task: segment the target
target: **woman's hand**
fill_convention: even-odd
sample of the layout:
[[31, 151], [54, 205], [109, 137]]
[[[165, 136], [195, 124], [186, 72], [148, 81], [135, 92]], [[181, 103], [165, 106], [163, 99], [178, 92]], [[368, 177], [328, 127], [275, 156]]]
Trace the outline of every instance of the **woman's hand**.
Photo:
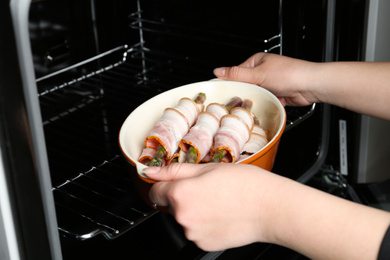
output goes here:
[[284, 105], [305, 106], [318, 101], [318, 99], [309, 91], [315, 82], [311, 78], [312, 73], [316, 66], [316, 63], [290, 58], [280, 55], [265, 53], [257, 53], [252, 56], [243, 63], [238, 66], [218, 68], [214, 70], [214, 74], [221, 79], [246, 82], [261, 86], [269, 90], [279, 97]]
[[160, 181], [153, 185], [150, 191], [150, 199], [160, 206], [168, 206], [179, 224], [183, 226], [187, 238], [195, 242], [197, 246], [206, 251], [216, 251], [248, 244], [255, 242], [265, 242], [277, 244], [293, 249], [313, 259], [376, 259], [380, 244], [390, 221], [390, 213], [351, 202], [317, 190], [251, 165], [215, 163], [201, 164], [184, 164], [178, 163], [160, 168], [153, 167], [146, 169], [146, 173], [150, 178]]
[[305, 106], [314, 103], [325, 103], [335, 105], [356, 112], [388, 120], [390, 120], [390, 102], [388, 102], [390, 95], [390, 90], [389, 86], [390, 78], [390, 62], [332, 62], [316, 63], [287, 57], [275, 54], [265, 53], [256, 53], [239, 66], [218, 68], [214, 70], [214, 74], [221, 79], [246, 82], [259, 85], [269, 90], [277, 96], [284, 105], [299, 106]]
[[[267, 232], [265, 223], [269, 223], [268, 217], [272, 211], [277, 208], [277, 198], [270, 197], [283, 187], [280, 182], [282, 178], [255, 166], [236, 164], [211, 163], [198, 165], [177, 163], [161, 168], [150, 168], [145, 171], [149, 178], [161, 181], [153, 185], [149, 195], [153, 202], [160, 206], [168, 206], [179, 224], [183, 226], [187, 238], [193, 241], [202, 249], [208, 251], [215, 251], [261, 241], [267, 241]], [[273, 202], [272, 207], [268, 207], [270, 198]]]

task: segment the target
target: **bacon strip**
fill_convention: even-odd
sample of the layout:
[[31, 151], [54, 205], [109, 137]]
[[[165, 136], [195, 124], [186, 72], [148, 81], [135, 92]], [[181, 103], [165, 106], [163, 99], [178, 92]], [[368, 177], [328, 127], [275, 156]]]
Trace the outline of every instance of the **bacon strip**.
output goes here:
[[268, 131], [263, 128], [259, 125], [254, 125], [254, 127], [252, 131], [251, 136], [249, 140], [244, 146], [241, 152], [241, 156], [239, 161], [241, 161], [245, 159], [251, 155], [257, 152], [267, 145], [268, 141]]
[[180, 142], [180, 148], [186, 153], [191, 146], [196, 150], [196, 158], [195, 163], [198, 163], [208, 154], [213, 143], [213, 138], [219, 127], [219, 120], [216, 116], [211, 113], [205, 111], [200, 113], [198, 119], [196, 123], [190, 130], [190, 132], [185, 135]]
[[250, 131], [252, 131], [252, 130], [254, 126], [254, 118], [252, 113], [251, 113], [246, 109], [242, 107], [236, 107], [232, 109], [231, 109], [230, 113], [233, 115], [235, 115], [244, 121]]
[[166, 158], [169, 159], [175, 152], [181, 139], [188, 131], [190, 127], [187, 119], [182, 113], [175, 109], [171, 108], [164, 109], [164, 114], [156, 124], [149, 134], [145, 140], [145, 146], [151, 148], [156, 149], [160, 144], [164, 147], [166, 151]]
[[166, 164], [168, 165], [172, 163], [181, 162], [185, 162], [185, 156], [186, 156], [185, 152], [180, 149], [179, 148], [167, 162]]
[[224, 150], [228, 153], [225, 156], [223, 161], [231, 162], [233, 163], [240, 158], [240, 154], [243, 146], [249, 139], [251, 131], [245, 121], [236, 115], [229, 114], [221, 117], [221, 125], [214, 137], [214, 143], [213, 147], [211, 151], [211, 157], [213, 157], [216, 152], [220, 150]]
[[197, 119], [198, 115], [203, 109], [201, 111], [203, 104], [199, 104], [199, 107], [194, 101], [190, 99], [185, 97], [185, 98], [180, 99], [178, 103], [174, 108], [175, 109], [181, 112], [186, 118], [187, 119], [190, 126], [190, 127], [193, 126]]
[[140, 156], [138, 160], [140, 162], [144, 164], [145, 164], [154, 158], [156, 151], [156, 149], [148, 148], [150, 147], [145, 147], [142, 151]]
[[227, 109], [224, 105], [217, 103], [211, 103], [206, 107], [206, 111], [212, 114], [217, 117], [218, 121], [225, 115], [229, 113]]
[[213, 138], [217, 131], [219, 127], [221, 117], [228, 114], [228, 110], [224, 105], [217, 103], [212, 103], [207, 106], [206, 111], [199, 114], [199, 117], [195, 125], [191, 128], [189, 133], [180, 141], [180, 148], [187, 153], [187, 162], [198, 163], [200, 162], [208, 155], [213, 144]]

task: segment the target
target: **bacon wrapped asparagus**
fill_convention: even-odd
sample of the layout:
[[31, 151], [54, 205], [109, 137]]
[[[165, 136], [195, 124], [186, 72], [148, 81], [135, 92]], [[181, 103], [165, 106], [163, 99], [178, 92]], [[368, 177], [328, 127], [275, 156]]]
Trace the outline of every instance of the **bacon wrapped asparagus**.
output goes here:
[[228, 114], [231, 109], [242, 104], [242, 100], [238, 97], [233, 97], [225, 106], [218, 103], [212, 103], [207, 106], [206, 111], [199, 114], [199, 117], [196, 123], [190, 130], [182, 139], [180, 142], [180, 147], [186, 154], [186, 158], [185, 162], [190, 163], [199, 163], [208, 155], [213, 144], [213, 138], [217, 131], [220, 125], [220, 120], [223, 116]]
[[156, 149], [148, 147], [145, 147], [139, 159], [139, 162], [146, 164], [149, 166], [163, 166], [167, 164], [167, 161], [165, 157], [165, 150], [163, 146], [159, 145]]
[[268, 131], [266, 130], [257, 123], [256, 123], [253, 128], [250, 139], [249, 140], [244, 146], [241, 152], [240, 161], [245, 159], [251, 155], [255, 153], [264, 147], [268, 142]]
[[157, 149], [153, 149], [148, 147], [145, 147], [142, 151], [140, 156], [138, 160], [140, 162], [144, 164], [146, 164], [153, 160], [155, 157], [155, 156]]
[[249, 140], [254, 123], [253, 115], [250, 111], [253, 105], [253, 103], [249, 100], [244, 100], [242, 106], [231, 109], [230, 114], [223, 116], [221, 120], [221, 125], [214, 137], [214, 143], [213, 147], [211, 151], [212, 162], [229, 162], [233, 163], [237, 161], [240, 157], [241, 151], [246, 142]]
[[196, 121], [201, 110], [206, 97], [204, 93], [199, 93], [197, 97], [193, 100], [186, 98], [182, 98], [175, 107], [165, 109], [163, 114], [159, 121], [155, 125], [146, 138], [144, 142], [146, 147], [157, 150], [155, 156], [150, 162], [146, 163], [151, 166], [163, 166], [163, 159], [170, 160], [177, 150], [180, 141]]

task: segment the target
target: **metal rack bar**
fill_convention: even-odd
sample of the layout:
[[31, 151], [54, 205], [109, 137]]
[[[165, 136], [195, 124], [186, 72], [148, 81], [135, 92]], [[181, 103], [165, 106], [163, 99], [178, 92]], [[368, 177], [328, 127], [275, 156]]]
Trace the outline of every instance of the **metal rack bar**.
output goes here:
[[[52, 73], [36, 79], [37, 84], [38, 83], [46, 79], [51, 78], [55, 76], [71, 70], [75, 68], [80, 67], [86, 64], [99, 59], [106, 56], [119, 51], [123, 52], [123, 50], [128, 48], [127, 44], [122, 46], [119, 46], [113, 49], [112, 49], [100, 54], [88, 59], [65, 68]], [[93, 74], [82, 75], [83, 78], [92, 76], [106, 70], [107, 69], [103, 69], [93, 72], [91, 73]], [[110, 65], [110, 67], [115, 67], [117, 63]], [[72, 79], [69, 84], [71, 85], [75, 79]], [[118, 61], [118, 65], [124, 61]]]
[[[150, 31], [154, 33], [164, 33], [167, 31], [179, 31], [183, 33], [179, 36], [192, 35], [202, 35], [198, 37], [200, 40], [204, 40], [202, 36], [213, 35], [217, 34], [219, 36], [218, 39], [224, 38], [233, 38], [239, 40], [239, 41], [246, 40], [253, 42], [264, 42], [271, 41], [268, 39], [273, 39], [281, 37], [280, 35], [272, 36], [268, 38], [260, 39], [255, 39], [241, 36], [237, 35], [233, 35], [229, 33], [217, 32], [214, 30], [209, 30], [204, 28], [200, 29], [194, 28], [190, 28], [187, 26], [176, 23], [175, 24], [164, 21], [153, 20], [142, 18], [142, 11], [138, 11], [129, 15], [130, 27], [140, 29], [138, 24], [142, 24], [142, 30], [145, 31], [145, 30]], [[166, 28], [168, 30], [163, 30], [162, 28]], [[159, 27], [159, 29], [155, 28]]]
[[[152, 215], [156, 212], [140, 202], [134, 202], [135, 195], [131, 188], [131, 183], [121, 174], [110, 172], [117, 167], [121, 158], [117, 156], [110, 161], [105, 161], [102, 164], [76, 176], [53, 188], [53, 192], [56, 199], [56, 207], [63, 217], [65, 215], [73, 220], [77, 218], [77, 223], [69, 223], [60, 216], [59, 227], [60, 231], [71, 237], [81, 240], [87, 239], [103, 233], [109, 240], [117, 237]], [[111, 183], [107, 183], [105, 175], [109, 175]], [[107, 170], [102, 170], [102, 167], [108, 167]], [[82, 228], [78, 223], [83, 223]], [[128, 189], [123, 182], [127, 183]]]
[[[201, 30], [164, 22], [139, 18], [139, 11], [129, 16], [130, 22], [129, 26], [133, 29], [139, 30], [139, 31], [152, 33], [158, 35], [162, 35], [167, 34], [172, 37], [191, 39], [195, 41], [206, 42], [215, 46], [222, 45], [229, 46], [232, 48], [248, 49], [253, 48], [257, 50], [262, 49], [266, 52], [268, 52], [274, 49], [281, 47], [281, 34], [279, 33], [270, 37], [262, 39], [257, 39], [240, 36], [218, 32], [212, 31], [208, 31], [204, 29]], [[214, 40], [216, 33], [218, 36], [218, 41]], [[245, 42], [245, 44], [241, 43]]]

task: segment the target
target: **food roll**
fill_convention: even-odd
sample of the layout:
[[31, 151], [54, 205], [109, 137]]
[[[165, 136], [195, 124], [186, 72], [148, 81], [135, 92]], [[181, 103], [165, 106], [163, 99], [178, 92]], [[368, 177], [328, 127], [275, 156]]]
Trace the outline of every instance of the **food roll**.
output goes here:
[[249, 130], [252, 131], [254, 124], [254, 118], [252, 113], [246, 109], [242, 107], [236, 107], [231, 109], [230, 114], [235, 115], [242, 119], [248, 127]]
[[145, 147], [142, 151], [140, 156], [138, 160], [141, 163], [145, 164], [153, 159], [156, 153], [156, 149], [151, 148], [147, 147]]
[[229, 114], [222, 117], [221, 120], [220, 127], [214, 137], [214, 142], [213, 147], [211, 151], [211, 157], [214, 157], [217, 151], [225, 151], [223, 162], [231, 162], [233, 163], [240, 158], [240, 154], [242, 149], [245, 144], [249, 139], [251, 132], [244, 120], [235, 115]]
[[250, 138], [246, 144], [244, 146], [241, 152], [240, 162], [242, 160], [243, 160], [249, 156], [259, 151], [265, 146], [267, 145], [268, 141], [268, 131], [266, 130], [262, 127], [258, 125], [254, 125]]
[[158, 166], [162, 155], [167, 160], [171, 160], [178, 148], [180, 141], [185, 135], [196, 121], [201, 110], [206, 97], [205, 93], [199, 93], [194, 100], [185, 97], [180, 99], [177, 104], [177, 105], [172, 108], [166, 108], [162, 116], [149, 133], [144, 142], [146, 147], [153, 148], [151, 149], [164, 148], [158, 150], [163, 152], [161, 153], [156, 153], [157, 156], [151, 166]]
[[164, 109], [164, 114], [156, 124], [148, 135], [145, 140], [145, 146], [156, 150], [159, 145], [163, 146], [166, 152], [166, 158], [169, 159], [174, 154], [178, 147], [179, 143], [181, 139], [189, 130], [190, 126], [188, 121], [182, 113], [175, 109], [171, 108]]
[[[209, 152], [213, 142], [213, 138], [219, 127], [219, 119], [213, 114], [205, 111], [200, 113], [197, 122], [183, 138], [180, 142], [180, 147], [184, 152], [189, 153], [193, 153], [193, 157], [187, 162], [199, 163]], [[189, 147], [193, 147], [196, 151], [191, 151]]]
[[[194, 125], [195, 121], [196, 122], [198, 115], [201, 111], [202, 107], [197, 105], [197, 103], [189, 98], [184, 97], [186, 98], [181, 98], [178, 103], [174, 108], [175, 109], [181, 112], [186, 118], [187, 119], [190, 126]], [[204, 105], [202, 104], [201, 104], [202, 106]]]

